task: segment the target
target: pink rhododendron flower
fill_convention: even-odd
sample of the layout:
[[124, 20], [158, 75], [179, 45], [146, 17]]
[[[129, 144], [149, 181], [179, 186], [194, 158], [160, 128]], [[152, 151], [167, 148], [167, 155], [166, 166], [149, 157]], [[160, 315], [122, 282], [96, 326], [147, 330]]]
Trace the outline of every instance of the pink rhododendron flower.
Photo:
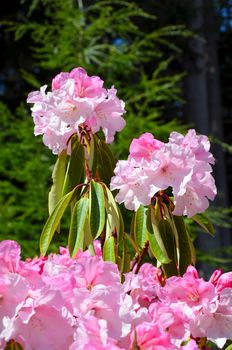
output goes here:
[[60, 247], [60, 254], [51, 254], [46, 258], [40, 258], [21, 260], [19, 245], [12, 241], [2, 241], [0, 245], [0, 257], [1, 261], [0, 278], [0, 345], [3, 350], [10, 339], [22, 345], [24, 350], [42, 350], [46, 349], [63, 350], [90, 350], [94, 349], [131, 350], [137, 346], [141, 349], [150, 350], [178, 349], [189, 350], [196, 350], [199, 336], [214, 342], [219, 347], [223, 347], [227, 339], [232, 341], [232, 288], [230, 282], [230, 273], [223, 274], [216, 271], [208, 282], [201, 278], [194, 266], [189, 266], [185, 274], [181, 277], [171, 277], [166, 279], [165, 283], [160, 283], [160, 270], [148, 263], [143, 264], [137, 274], [133, 271], [125, 274], [125, 281], [120, 283], [120, 272], [115, 264], [108, 262], [104, 262], [98, 250], [99, 242], [94, 243], [99, 255], [92, 257], [88, 251], [83, 252], [79, 251], [74, 258], [70, 258], [66, 248]]
[[157, 325], [150, 323], [144, 323], [141, 325], [137, 326], [135, 330], [131, 334], [131, 342], [130, 349], [136, 348], [136, 345], [139, 349], [144, 350], [171, 350], [178, 349], [172, 344], [171, 343], [168, 334], [162, 333], [161, 333], [159, 328]]
[[163, 146], [163, 142], [160, 141], [155, 139], [153, 135], [150, 133], [144, 133], [137, 139], [133, 139], [130, 146], [129, 153], [129, 159], [133, 158], [137, 161], [141, 161], [143, 159], [150, 161], [152, 155], [154, 151], [158, 150]]
[[125, 125], [125, 121], [122, 116], [125, 112], [125, 103], [116, 96], [117, 90], [113, 87], [110, 89], [103, 88], [103, 82], [99, 77], [95, 76], [90, 77], [83, 68], [78, 67], [69, 72], [59, 74], [52, 80], [52, 91], [46, 92], [47, 87], [45, 84], [39, 91], [31, 92], [28, 97], [27, 102], [33, 104], [31, 110], [35, 125], [34, 131], [35, 135], [43, 135], [43, 142], [52, 150], [54, 154], [59, 154], [62, 150], [67, 149], [68, 153], [70, 152], [68, 142], [72, 134], [79, 133], [79, 126], [83, 125], [87, 126], [91, 129], [92, 133], [96, 133], [101, 128], [105, 135], [107, 144], [113, 142], [115, 133], [123, 129]]
[[21, 252], [19, 244], [17, 242], [9, 240], [5, 240], [5, 241], [0, 242], [0, 272], [18, 272], [20, 263], [20, 256]]
[[202, 161], [207, 163], [214, 164], [214, 159], [213, 155], [209, 152], [210, 148], [210, 143], [207, 136], [203, 135], [197, 135], [195, 130], [194, 129], [190, 129], [185, 136], [181, 135], [180, 133], [174, 132], [171, 133], [169, 138], [169, 142], [172, 143], [176, 144], [184, 148], [188, 148], [191, 150], [195, 157], [197, 161]]
[[226, 288], [232, 288], [232, 272], [226, 272], [228, 273], [223, 273], [219, 276], [218, 280], [217, 280], [215, 285], [217, 293], [219, 293]]
[[162, 300], [172, 300], [172, 302], [176, 302], [180, 301], [191, 307], [198, 306], [205, 302], [210, 302], [216, 296], [216, 292], [215, 288], [212, 283], [205, 281], [201, 278], [196, 278], [192, 273], [188, 273], [187, 269], [187, 273], [181, 277], [173, 276], [167, 279], [165, 285], [160, 292], [159, 298]]
[[206, 210], [209, 205], [209, 201], [214, 199], [217, 191], [214, 180], [211, 174], [212, 170], [211, 164], [214, 164], [214, 159], [212, 155], [209, 151], [210, 145], [208, 138], [203, 135], [197, 135], [194, 129], [190, 129], [185, 137], [176, 132], [170, 134], [169, 142], [165, 143], [158, 141], [149, 133], [145, 133], [138, 138], [133, 140], [130, 146], [130, 152], [128, 160], [120, 161], [116, 164], [115, 172], [115, 176], [112, 177], [110, 186], [111, 190], [119, 190], [116, 196], [116, 200], [120, 203], [124, 203], [126, 208], [132, 210], [137, 210], [140, 205], [149, 205], [153, 196], [160, 191], [164, 191], [170, 188], [172, 188], [174, 206], [173, 215], [184, 215], [191, 217]]
[[195, 314], [190, 323], [190, 328], [191, 332], [194, 337], [207, 337], [221, 348], [225, 344], [227, 339], [231, 337], [232, 331], [232, 298], [231, 289], [224, 289], [217, 298], [216, 298], [209, 303], [207, 302], [202, 303], [202, 308], [198, 310], [195, 310]]
[[[60, 300], [54, 297], [53, 298], [45, 296], [45, 299], [38, 298], [36, 300], [28, 298], [25, 302], [19, 306], [14, 317], [10, 319], [8, 324], [2, 334], [6, 341], [13, 339], [20, 343], [23, 346], [24, 350], [38, 349], [39, 350], [50, 349], [59, 350], [68, 348], [72, 341], [72, 336], [73, 332], [71, 327], [62, 316], [61, 312], [57, 308], [62, 305]], [[57, 306], [57, 300], [59, 304]]]
[[119, 193], [116, 196], [116, 200], [120, 203], [124, 202], [126, 208], [133, 210], [137, 210], [142, 203], [146, 205], [150, 204], [151, 198], [149, 194], [149, 188], [151, 179], [151, 175], [153, 171], [153, 167], [157, 166], [154, 161], [152, 164], [142, 160], [140, 164], [133, 159], [126, 161], [118, 161], [116, 165], [115, 171], [115, 175], [116, 176], [112, 177], [110, 186], [111, 190], [120, 189]]

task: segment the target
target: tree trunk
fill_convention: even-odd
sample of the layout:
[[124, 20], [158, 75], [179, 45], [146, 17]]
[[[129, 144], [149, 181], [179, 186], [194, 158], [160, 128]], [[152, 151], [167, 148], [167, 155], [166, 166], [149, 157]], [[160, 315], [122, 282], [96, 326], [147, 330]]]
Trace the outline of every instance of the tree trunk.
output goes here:
[[[217, 51], [217, 30], [216, 12], [213, 0], [194, 0], [195, 8], [195, 12], [189, 24], [190, 28], [201, 36], [190, 40], [190, 57], [187, 62], [186, 70], [188, 73], [185, 79], [184, 84], [186, 104], [185, 109], [187, 120], [199, 133], [210, 135], [221, 140], [223, 139], [223, 123], [221, 109], [219, 70]], [[213, 205], [223, 207], [228, 207], [228, 192], [225, 168], [225, 157], [221, 147], [213, 144], [212, 151], [216, 159], [216, 163], [214, 167], [214, 174], [218, 191], [217, 197]], [[216, 234], [214, 238], [199, 233], [196, 242], [197, 248], [206, 253], [212, 250], [219, 249], [231, 244], [231, 240], [228, 230], [222, 228], [216, 227]], [[205, 275], [209, 275], [212, 270], [212, 266], [201, 263], [199, 267]]]

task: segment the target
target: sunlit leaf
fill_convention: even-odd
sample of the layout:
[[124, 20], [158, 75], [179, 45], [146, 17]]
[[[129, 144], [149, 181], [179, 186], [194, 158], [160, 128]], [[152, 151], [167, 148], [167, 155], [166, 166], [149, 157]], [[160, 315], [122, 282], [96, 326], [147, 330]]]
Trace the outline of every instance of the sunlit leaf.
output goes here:
[[194, 263], [194, 259], [192, 247], [191, 243], [191, 239], [187, 230], [186, 227], [183, 217], [179, 216], [174, 216], [174, 222], [178, 233], [179, 241], [179, 251], [180, 255], [179, 260], [179, 270], [181, 275], [183, 275], [190, 264]]
[[147, 208], [141, 205], [134, 215], [134, 235], [135, 241], [141, 249], [142, 248], [143, 248], [148, 239], [147, 224], [146, 226], [147, 220]]
[[129, 250], [126, 244], [126, 242], [124, 239], [123, 244], [122, 254], [121, 265], [120, 272], [123, 273], [129, 272], [130, 270], [130, 255]]
[[149, 244], [151, 251], [155, 258], [160, 262], [164, 264], [170, 262], [165, 246], [159, 231], [158, 227], [158, 223], [155, 217], [154, 211], [152, 207], [149, 207], [148, 211], [147, 220], [147, 228], [148, 232]]
[[52, 177], [53, 183], [50, 191], [48, 197], [48, 203], [49, 215], [50, 215], [61, 198], [62, 196], [62, 190], [64, 183], [66, 167], [67, 157], [66, 151], [65, 150], [60, 153], [58, 157], [52, 173]]
[[[63, 188], [63, 194], [64, 194], [70, 191], [75, 187], [81, 183], [84, 182], [84, 178], [85, 156], [85, 151], [83, 145], [81, 144], [77, 135], [74, 135], [71, 140], [71, 149], [72, 149], [71, 153], [66, 172], [64, 185]], [[77, 196], [78, 191], [77, 189], [76, 194]], [[80, 193], [81, 191], [81, 187], [79, 191]]]
[[120, 218], [119, 209], [112, 194], [110, 190], [105, 185], [104, 190], [105, 188], [106, 197], [105, 201], [106, 209], [106, 239], [112, 235], [114, 235], [118, 237], [118, 235], [120, 231]]
[[114, 263], [116, 262], [115, 251], [115, 246], [114, 237], [110, 236], [112, 237], [109, 237], [105, 240], [103, 248], [103, 259], [106, 261], [110, 261]]
[[86, 220], [88, 213], [89, 204], [89, 200], [87, 197], [83, 197], [77, 202], [76, 203], [72, 211], [72, 214], [70, 228], [68, 241], [68, 245], [69, 251], [71, 256], [73, 256], [77, 253], [78, 249], [83, 249], [84, 237], [84, 228], [86, 221]]
[[98, 172], [101, 180], [108, 186], [109, 186], [110, 181], [114, 173], [115, 164], [115, 160], [113, 155], [109, 147], [104, 141], [100, 140], [98, 143]]
[[104, 191], [102, 185], [92, 180], [90, 184], [90, 196], [89, 194], [90, 202], [89, 212], [90, 222], [90, 226], [92, 235], [94, 239], [98, 238], [102, 232], [103, 229], [105, 224], [105, 206]]
[[209, 219], [208, 218], [205, 214], [198, 214], [192, 217], [192, 219], [200, 225], [204, 230], [212, 236], [216, 235], [215, 234], [215, 231], [213, 226]]
[[75, 188], [73, 190], [60, 199], [53, 211], [46, 222], [40, 237], [40, 247], [41, 255], [45, 255], [55, 232], [66, 209], [70, 202], [75, 192]]
[[171, 260], [169, 264], [163, 264], [163, 268], [167, 277], [173, 276], [174, 275], [178, 275], [178, 269], [177, 256], [175, 240], [174, 234], [171, 226], [168, 221], [164, 219], [160, 221], [158, 225], [158, 229], [159, 231], [165, 246], [168, 256]]

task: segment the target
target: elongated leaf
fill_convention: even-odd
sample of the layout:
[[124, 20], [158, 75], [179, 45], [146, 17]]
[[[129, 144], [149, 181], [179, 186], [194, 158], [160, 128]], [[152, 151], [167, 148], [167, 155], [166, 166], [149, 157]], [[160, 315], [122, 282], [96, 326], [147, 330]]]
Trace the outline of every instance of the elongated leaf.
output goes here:
[[112, 194], [110, 190], [105, 185], [104, 190], [105, 188], [106, 197], [105, 201], [106, 209], [106, 239], [111, 236], [113, 235], [118, 237], [120, 230], [120, 218], [119, 209]]
[[84, 237], [84, 228], [86, 221], [86, 220], [88, 213], [89, 204], [89, 200], [87, 197], [83, 197], [77, 202], [76, 203], [73, 209], [72, 214], [70, 228], [68, 241], [68, 245], [69, 251], [71, 256], [73, 256], [77, 253], [78, 249], [83, 249]]
[[53, 183], [50, 191], [48, 197], [48, 206], [49, 214], [50, 216], [55, 207], [57, 203], [58, 203], [62, 196], [62, 191], [64, 184], [66, 167], [67, 159], [67, 155], [65, 150], [63, 151], [62, 151], [58, 157], [52, 173], [52, 177]]
[[90, 184], [90, 196], [89, 194], [90, 202], [89, 210], [90, 226], [92, 235], [94, 239], [98, 238], [102, 232], [103, 229], [105, 224], [105, 206], [104, 191], [102, 185], [92, 180]]
[[101, 180], [108, 186], [109, 186], [110, 181], [114, 173], [115, 164], [115, 160], [113, 155], [109, 147], [104, 141], [100, 140], [98, 144], [98, 165], [97, 169]]
[[163, 264], [166, 264], [170, 262], [167, 252], [165, 248], [164, 243], [161, 236], [158, 228], [158, 224], [155, 217], [154, 213], [153, 208], [150, 207], [148, 211], [147, 221], [147, 225], [148, 235], [150, 245], [149, 245], [152, 252], [152, 253], [157, 260]]
[[[85, 151], [83, 146], [80, 142], [77, 135], [73, 135], [71, 142], [71, 147], [72, 149], [71, 154], [66, 172], [64, 185], [63, 188], [63, 194], [64, 194], [70, 191], [76, 186], [81, 183], [84, 182], [84, 178], [85, 156]], [[81, 192], [80, 188], [79, 193]], [[77, 189], [76, 194], [78, 193]]]
[[141, 205], [137, 211], [134, 216], [134, 235], [135, 241], [141, 249], [144, 248], [146, 241], [147, 243], [148, 238], [148, 234], [146, 222], [147, 222], [147, 208], [143, 208], [145, 207]]
[[126, 244], [126, 242], [124, 239], [123, 244], [122, 255], [120, 271], [121, 273], [125, 273], [130, 271], [130, 255], [129, 250]]
[[49, 246], [50, 243], [56, 230], [65, 211], [73, 196], [75, 191], [75, 189], [73, 189], [73, 190], [60, 199], [53, 211], [46, 222], [40, 237], [40, 247], [41, 255], [45, 255]]
[[118, 238], [117, 242], [118, 241], [119, 244], [124, 238], [125, 233], [124, 232], [124, 223], [122, 214], [118, 205], [117, 206], [119, 217], [119, 232], [117, 238]]
[[167, 277], [178, 275], [178, 269], [177, 256], [175, 240], [174, 234], [170, 225], [167, 220], [161, 220], [158, 225], [158, 228], [163, 241], [169, 258], [171, 259], [171, 262], [167, 264], [163, 264], [163, 268]]
[[114, 237], [110, 236], [112, 237], [109, 237], [105, 240], [103, 248], [103, 259], [106, 261], [110, 261], [114, 263], [115, 263], [116, 259], [115, 254]]
[[84, 229], [84, 246], [88, 248], [88, 249], [92, 256], [96, 255], [96, 254], [93, 243], [93, 237], [91, 233], [90, 222], [89, 217], [87, 217], [85, 222]]
[[200, 225], [204, 230], [212, 236], [216, 235], [215, 234], [215, 231], [213, 226], [209, 219], [208, 218], [205, 214], [198, 214], [192, 217], [192, 219]]
[[228, 346], [225, 350], [232, 350], [232, 344]]
[[179, 245], [180, 251], [179, 249], [180, 254], [179, 261], [179, 271], [181, 275], [183, 275], [190, 264], [194, 263], [194, 258], [191, 245], [191, 239], [187, 230], [186, 227], [183, 217], [179, 216], [173, 216], [175, 225], [178, 233], [179, 241]]
[[109, 146], [102, 140], [100, 140], [99, 143], [100, 149], [102, 149], [107, 156], [108, 160], [109, 158], [110, 164], [112, 169], [114, 170], [116, 163], [115, 157], [114, 156]]

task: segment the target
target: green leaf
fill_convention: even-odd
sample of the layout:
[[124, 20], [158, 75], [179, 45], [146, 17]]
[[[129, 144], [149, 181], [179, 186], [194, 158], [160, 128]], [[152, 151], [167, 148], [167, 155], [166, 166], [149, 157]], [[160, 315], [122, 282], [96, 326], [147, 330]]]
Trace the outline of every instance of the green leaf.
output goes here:
[[120, 270], [121, 273], [125, 273], [130, 271], [130, 255], [129, 250], [126, 244], [126, 242], [124, 239], [123, 243], [122, 256]]
[[134, 237], [135, 241], [141, 249], [144, 248], [145, 244], [148, 239], [148, 234], [146, 222], [147, 222], [147, 208], [141, 205], [137, 211], [134, 216]]
[[185, 272], [188, 266], [194, 262], [194, 258], [192, 248], [191, 239], [187, 230], [186, 227], [183, 217], [179, 216], [173, 216], [174, 221], [178, 235], [179, 239], [179, 255], [180, 253], [179, 260], [179, 271], [182, 276]]
[[122, 214], [118, 205], [116, 203], [117, 207], [119, 216], [119, 232], [117, 237], [118, 239], [118, 243], [120, 243], [124, 238], [125, 233], [124, 230], [124, 223]]
[[161, 219], [158, 225], [158, 227], [159, 231], [165, 246], [168, 256], [171, 260], [171, 262], [163, 265], [163, 268], [167, 277], [173, 276], [176, 275], [176, 276], [179, 274], [178, 271], [177, 254], [176, 249], [175, 237], [171, 226], [167, 220]]
[[215, 231], [213, 226], [209, 219], [208, 218], [205, 214], [198, 214], [192, 217], [192, 219], [196, 222], [208, 233], [212, 236], [216, 235], [215, 234]]
[[116, 163], [116, 162], [115, 158], [109, 146], [104, 141], [100, 139], [99, 143], [100, 149], [104, 151], [105, 155], [107, 155], [107, 159], [108, 158], [112, 169], [114, 170]]
[[109, 147], [104, 141], [100, 140], [98, 143], [98, 168], [97, 168], [99, 173], [100, 179], [108, 186], [114, 173], [115, 164], [116, 164], [114, 157]]
[[92, 256], [96, 255], [96, 254], [93, 243], [93, 237], [91, 233], [90, 225], [90, 221], [88, 216], [85, 222], [84, 229], [84, 243], [85, 247], [87, 247]]
[[92, 180], [90, 183], [90, 196], [89, 194], [90, 202], [89, 210], [90, 226], [92, 235], [94, 239], [98, 238], [102, 232], [103, 229], [105, 224], [105, 208], [104, 191], [102, 185]]
[[225, 350], [232, 350], [232, 344], [228, 346]]
[[112, 236], [110, 237], [109, 237], [105, 240], [103, 248], [103, 259], [106, 261], [110, 261], [114, 263], [115, 263], [116, 259], [115, 254], [115, 248], [114, 237]]
[[52, 177], [53, 183], [50, 191], [48, 197], [48, 204], [49, 214], [50, 216], [55, 207], [61, 198], [62, 196], [62, 190], [64, 183], [66, 167], [67, 157], [66, 151], [64, 149], [59, 155], [55, 165], [52, 173]]
[[147, 225], [148, 235], [150, 246], [151, 251], [154, 256], [160, 263], [165, 264], [169, 263], [170, 261], [163, 241], [158, 228], [158, 223], [155, 216], [153, 207], [149, 207], [148, 212], [147, 221]]
[[68, 240], [68, 245], [69, 251], [71, 256], [73, 256], [77, 253], [78, 249], [83, 249], [84, 237], [84, 229], [87, 219], [89, 204], [89, 200], [87, 197], [83, 197], [77, 202], [76, 203], [73, 209], [72, 214], [70, 228]]
[[120, 227], [120, 222], [121, 222], [120, 218], [119, 209], [111, 192], [107, 187], [108, 186], [104, 186], [105, 191], [106, 195], [105, 203], [106, 209], [106, 239], [109, 237], [113, 235], [119, 237]]
[[[81, 144], [77, 135], [74, 135], [71, 140], [71, 153], [66, 172], [64, 184], [63, 189], [63, 194], [64, 194], [70, 191], [79, 184], [84, 182], [84, 178], [85, 158], [85, 151], [83, 145]], [[75, 193], [77, 194], [81, 192], [81, 188]]]
[[75, 189], [73, 189], [73, 190], [60, 199], [53, 211], [46, 222], [40, 237], [40, 247], [41, 255], [45, 255], [49, 246], [50, 243], [56, 230], [65, 211], [73, 196], [75, 191]]

